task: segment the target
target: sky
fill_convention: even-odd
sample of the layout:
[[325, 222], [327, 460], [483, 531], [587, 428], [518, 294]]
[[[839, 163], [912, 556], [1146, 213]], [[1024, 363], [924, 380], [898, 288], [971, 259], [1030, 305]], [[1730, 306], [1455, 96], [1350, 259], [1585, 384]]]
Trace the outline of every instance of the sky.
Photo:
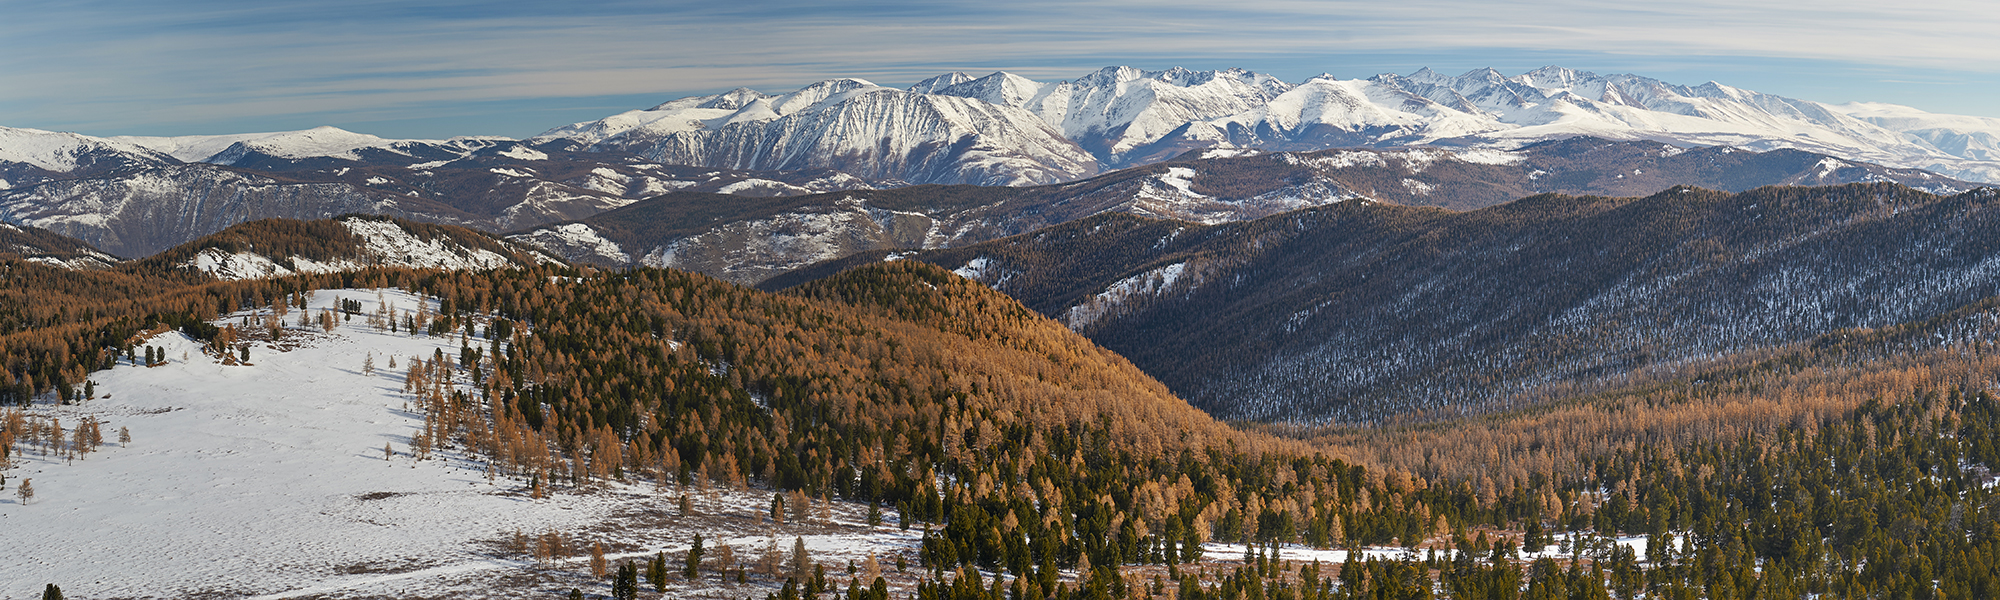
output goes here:
[[744, 87], [779, 93], [832, 77], [857, 77], [896, 87], [955, 70], [980, 75], [1001, 69], [1039, 80], [1073, 79], [1109, 65], [1206, 70], [1239, 67], [1297, 82], [1325, 72], [1346, 79], [1429, 68], [1451, 75], [1489, 66], [1511, 75], [1550, 64], [1603, 74], [1630, 73], [1691, 86], [1709, 81], [1796, 98], [1833, 103], [1864, 101], [1903, 104], [1934, 112], [2000, 117], [2000, 13], [1986, 0], [1813, 0], [1676, 0], [1668, 2], [1445, 0], [1245, 0], [1236, 2], [1031, 0], [641, 2], [379, 1], [0, 1], [0, 125], [102, 135], [192, 135], [294, 130], [326, 125], [393, 138], [443, 138], [462, 134], [520, 137], [681, 97]]

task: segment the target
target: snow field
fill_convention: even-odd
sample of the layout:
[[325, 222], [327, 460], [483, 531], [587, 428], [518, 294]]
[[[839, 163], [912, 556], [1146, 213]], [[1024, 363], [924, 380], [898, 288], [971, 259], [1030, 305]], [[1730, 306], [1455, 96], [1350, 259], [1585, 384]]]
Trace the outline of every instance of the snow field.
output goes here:
[[[476, 596], [517, 597], [525, 590], [494, 587], [570, 576], [562, 588], [591, 584], [572, 575], [587, 570], [579, 549], [561, 570], [537, 567], [531, 558], [502, 550], [514, 532], [560, 531], [579, 546], [601, 539], [628, 556], [683, 552], [695, 531], [739, 545], [739, 557], [751, 557], [748, 540], [777, 536], [787, 551], [793, 535], [803, 535], [815, 557], [830, 568], [915, 545], [917, 533], [858, 525], [866, 508], [836, 504], [836, 526], [756, 526], [756, 517], [768, 508], [770, 492], [718, 490], [690, 495], [703, 519], [670, 518], [679, 489], [656, 492], [651, 481], [608, 485], [583, 493], [562, 489], [547, 499], [529, 500], [522, 481], [486, 477], [484, 466], [450, 450], [417, 462], [406, 452], [423, 419], [400, 386], [409, 358], [458, 353], [460, 339], [374, 331], [360, 315], [330, 333], [289, 327], [282, 353], [266, 342], [253, 345], [250, 366], [226, 366], [200, 352], [200, 343], [174, 331], [141, 342], [164, 349], [169, 363], [152, 369], [126, 363], [92, 375], [99, 397], [72, 407], [38, 403], [30, 414], [60, 418], [67, 429], [91, 415], [100, 420], [108, 442], [97, 451], [69, 464], [31, 450], [18, 452], [0, 499], [0, 534], [12, 547], [36, 549], [0, 563], [0, 597], [29, 597], [54, 582], [75, 598], [223, 596], [229, 597], [366, 596], [440, 592]], [[378, 308], [377, 290], [320, 290], [308, 302], [314, 315], [340, 298], [361, 301], [364, 314]], [[434, 302], [395, 290], [383, 290], [380, 300], [403, 312]], [[14, 491], [28, 477], [37, 493], [31, 504], [21, 505]], [[134, 441], [127, 447], [114, 441], [118, 427], [130, 428]], [[371, 352], [377, 373], [360, 372]], [[384, 460], [383, 445], [393, 446], [395, 457]], [[217, 321], [240, 323], [242, 312]]]

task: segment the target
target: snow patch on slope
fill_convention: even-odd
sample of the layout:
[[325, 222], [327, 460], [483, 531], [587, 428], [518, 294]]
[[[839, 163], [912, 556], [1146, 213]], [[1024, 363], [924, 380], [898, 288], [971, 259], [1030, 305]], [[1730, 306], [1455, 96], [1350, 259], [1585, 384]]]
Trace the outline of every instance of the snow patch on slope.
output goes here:
[[550, 157], [545, 153], [526, 146], [515, 146], [498, 152], [499, 155], [519, 160], [530, 161], [535, 161], [546, 160]]
[[594, 228], [582, 223], [567, 223], [542, 228], [509, 237], [510, 240], [541, 248], [555, 254], [589, 262], [592, 257], [614, 265], [627, 265], [633, 262], [630, 256], [615, 242], [601, 236]]
[[[273, 258], [252, 252], [229, 253], [216, 248], [203, 249], [181, 265], [226, 280], [278, 277], [301, 273], [325, 273], [355, 270], [375, 266], [424, 269], [477, 270], [505, 267], [515, 263], [512, 258], [484, 249], [459, 246], [442, 236], [426, 241], [415, 236], [393, 221], [348, 218], [338, 221], [363, 241], [358, 256], [319, 261], [299, 256]], [[537, 259], [554, 262], [553, 258], [542, 256]]]
[[1097, 321], [1112, 314], [1134, 297], [1148, 297], [1160, 295], [1179, 282], [1186, 271], [1187, 263], [1182, 262], [1153, 269], [1113, 283], [1104, 290], [1065, 311], [1061, 319], [1070, 329], [1080, 331]]

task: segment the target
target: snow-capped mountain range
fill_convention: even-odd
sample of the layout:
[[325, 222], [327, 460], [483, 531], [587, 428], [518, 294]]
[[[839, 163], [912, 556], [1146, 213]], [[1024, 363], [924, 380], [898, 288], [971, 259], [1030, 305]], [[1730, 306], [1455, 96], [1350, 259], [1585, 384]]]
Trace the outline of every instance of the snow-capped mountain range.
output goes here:
[[1599, 75], [1552, 66], [1510, 77], [1488, 68], [1453, 77], [1429, 71], [1343, 80], [1327, 74], [1295, 84], [1246, 70], [1200, 71], [1110, 67], [1070, 81], [1039, 82], [1001, 71], [982, 77], [950, 72], [899, 91], [856, 79], [830, 79], [789, 94], [772, 95], [746, 89], [690, 98], [547, 131], [535, 140], [568, 139], [595, 149], [630, 151], [660, 161], [744, 169], [833, 168], [861, 175], [926, 183], [1039, 183], [1163, 160], [1196, 148], [1228, 147], [1279, 150], [1428, 145], [1511, 149], [1539, 141], [1583, 135], [1618, 140], [1655, 140], [1683, 146], [1732, 146], [1755, 150], [1794, 148], [1903, 168], [1922, 168], [1965, 180], [2000, 182], [2000, 119], [1935, 115], [1906, 107], [1876, 104], [1830, 105], [1766, 94], [1714, 83], [1686, 87], [1634, 75]]
[[1073, 80], [1040, 82], [1002, 71], [979, 77], [954, 71], [899, 90], [854, 78], [829, 79], [789, 93], [770, 94], [745, 88], [669, 101], [657, 106], [551, 129], [522, 143], [500, 137], [462, 137], [445, 140], [394, 140], [327, 127], [292, 132], [166, 137], [100, 137], [0, 127], [0, 190], [69, 175], [92, 175], [143, 166], [198, 162], [271, 170], [297, 170], [341, 163], [396, 164], [424, 169], [489, 151], [531, 153], [542, 144], [561, 141], [585, 152], [627, 152], [660, 164], [761, 171], [827, 169], [887, 182], [1028, 185], [1074, 180], [1097, 172], [1157, 162], [1203, 147], [1308, 150], [1342, 147], [1446, 146], [1509, 149], [1540, 141], [1578, 136], [1763, 150], [1793, 148], [1901, 168], [1921, 168], [1968, 181], [2000, 182], [2000, 118], [1932, 114], [1910, 107], [1873, 103], [1832, 105], [1771, 95], [1714, 83], [1686, 87], [1636, 75], [1601, 75], [1552, 66], [1513, 76], [1485, 68], [1454, 77], [1427, 70], [1350, 80], [1325, 74], [1296, 84], [1247, 70], [1197, 71], [1109, 67]]
[[[526, 140], [483, 137], [401, 141], [327, 127], [291, 132], [169, 137], [105, 137], [0, 127], [0, 221], [46, 228], [121, 256], [141, 257], [237, 223], [267, 217], [320, 218], [360, 211], [506, 232], [585, 217], [673, 191], [703, 191], [745, 196], [783, 196], [940, 183], [1022, 186], [1078, 181], [1098, 173], [1167, 161], [1196, 150], [1219, 153], [1323, 150], [1328, 148], [1514, 150], [1554, 139], [1577, 137], [1756, 150], [1798, 149], [1847, 161], [1930, 171], [1970, 182], [2000, 182], [2000, 119], [1936, 114], [1885, 104], [1826, 105], [1713, 84], [1688, 87], [1632, 75], [1603, 76], [1553, 66], [1510, 77], [1489, 69], [1452, 77], [1430, 71], [1356, 79], [1320, 76], [1295, 84], [1256, 72], [1111, 67], [1069, 81], [1041, 82], [1003, 72], [978, 77], [954, 72], [895, 89], [856, 79], [831, 79], [778, 95], [744, 89], [674, 100], [657, 106], [557, 128]], [[1301, 206], [1334, 201], [1328, 196], [1300, 199]], [[1161, 215], [1209, 221], [1208, 215]]]

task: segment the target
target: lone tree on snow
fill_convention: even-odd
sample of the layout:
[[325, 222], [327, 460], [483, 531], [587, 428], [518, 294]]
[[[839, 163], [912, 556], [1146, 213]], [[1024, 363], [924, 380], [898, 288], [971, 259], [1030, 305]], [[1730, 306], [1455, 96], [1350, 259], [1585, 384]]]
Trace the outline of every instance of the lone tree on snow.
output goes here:
[[791, 565], [792, 577], [802, 582], [811, 578], [813, 563], [809, 557], [806, 546], [803, 541], [802, 537], [795, 536], [795, 542], [791, 558]]
[[35, 496], [31, 483], [32, 479], [23, 479], [21, 484], [17, 487], [17, 494], [20, 500], [23, 505], [29, 504]]
[[697, 578], [700, 562], [704, 553], [703, 542], [703, 537], [697, 533], [687, 554], [683, 574], [686, 579], [693, 580]]

